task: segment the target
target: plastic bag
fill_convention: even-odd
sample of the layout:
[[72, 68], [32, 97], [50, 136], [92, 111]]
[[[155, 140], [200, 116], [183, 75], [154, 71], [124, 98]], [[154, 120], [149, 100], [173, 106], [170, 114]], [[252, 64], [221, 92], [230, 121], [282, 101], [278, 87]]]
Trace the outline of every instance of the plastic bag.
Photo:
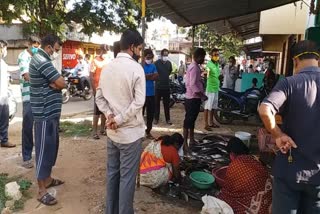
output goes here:
[[204, 205], [202, 208], [201, 214], [234, 214], [234, 213], [231, 207], [225, 202], [217, 198], [210, 196], [206, 195], [202, 197], [202, 202], [203, 200]]

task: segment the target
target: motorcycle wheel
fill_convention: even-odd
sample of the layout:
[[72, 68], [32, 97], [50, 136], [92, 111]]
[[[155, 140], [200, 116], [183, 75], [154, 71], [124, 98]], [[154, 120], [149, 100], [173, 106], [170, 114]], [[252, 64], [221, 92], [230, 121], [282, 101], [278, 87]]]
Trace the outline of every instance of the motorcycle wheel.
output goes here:
[[93, 96], [92, 90], [91, 92], [90, 90], [84, 93], [86, 94], [83, 96], [84, 100], [90, 100]]
[[67, 89], [63, 89], [62, 92], [62, 103], [65, 104], [68, 102], [69, 102], [70, 98], [70, 93]]
[[[218, 105], [219, 109], [215, 110], [214, 111], [214, 116], [219, 123], [224, 124], [229, 124], [233, 122], [234, 118], [233, 114], [231, 112], [233, 110], [239, 109], [238, 108], [237, 104], [234, 103], [234, 101], [226, 97], [220, 96]], [[230, 112], [228, 112], [229, 110]]]
[[214, 116], [219, 123], [222, 124], [230, 124], [232, 123], [234, 118], [233, 118], [232, 114], [218, 109], [219, 110], [214, 110]]
[[169, 107], [170, 108], [172, 108], [174, 105], [176, 101], [172, 98], [170, 98]]
[[83, 95], [84, 100], [89, 100], [93, 97], [93, 93], [90, 86], [90, 83], [86, 81], [85, 83], [84, 92], [84, 97]]

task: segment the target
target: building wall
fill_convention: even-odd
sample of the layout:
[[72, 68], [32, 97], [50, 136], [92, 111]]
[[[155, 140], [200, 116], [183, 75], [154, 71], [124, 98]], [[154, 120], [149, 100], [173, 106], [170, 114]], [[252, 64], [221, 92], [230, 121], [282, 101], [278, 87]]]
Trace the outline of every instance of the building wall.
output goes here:
[[[304, 34], [305, 30], [307, 27], [307, 19], [309, 11], [309, 8], [304, 4], [301, 5], [301, 2], [297, 2], [295, 7], [293, 3], [272, 9], [261, 12], [260, 21], [260, 28], [259, 33], [262, 34]], [[309, 0], [306, 1], [309, 2]]]
[[289, 35], [263, 35], [263, 51], [269, 51], [282, 52], [283, 48], [283, 43], [288, 39]]
[[4, 40], [20, 40], [24, 39], [24, 38], [22, 30], [22, 25], [20, 24], [16, 24], [8, 25], [0, 24], [0, 38]]

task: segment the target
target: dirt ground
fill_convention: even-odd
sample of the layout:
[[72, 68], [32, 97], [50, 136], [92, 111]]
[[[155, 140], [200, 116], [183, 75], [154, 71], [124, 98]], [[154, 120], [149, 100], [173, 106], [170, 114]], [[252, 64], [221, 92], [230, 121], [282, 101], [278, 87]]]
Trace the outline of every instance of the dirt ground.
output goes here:
[[[54, 193], [59, 201], [58, 205], [51, 207], [47, 207], [39, 204], [36, 199], [36, 194], [37, 190], [35, 180], [35, 169], [27, 170], [21, 167], [21, 145], [13, 149], [0, 149], [0, 173], [9, 173], [9, 176], [20, 175], [34, 182], [29, 192], [34, 197], [26, 202], [24, 210], [19, 212], [21, 214], [47, 214], [51, 213], [60, 214], [94, 214], [103, 213], [105, 205], [105, 196], [106, 190], [105, 186], [106, 172], [106, 136], [97, 141], [90, 139], [89, 136], [85, 138], [76, 137], [68, 138], [61, 138], [58, 161], [53, 171], [53, 175], [58, 178], [63, 179], [66, 183], [60, 187], [50, 189], [50, 192]], [[201, 212], [201, 205], [196, 207], [193, 203], [189, 203], [176, 199], [168, 198], [158, 195], [148, 188], [140, 187], [136, 192], [134, 204], [136, 214], [150, 213], [159, 214], [163, 213], [188, 214]], [[184, 116], [184, 111], [183, 106], [178, 104], [171, 111], [171, 118], [174, 125], [168, 126], [163, 123], [164, 119], [157, 127], [154, 127], [153, 134], [156, 137], [166, 133], [175, 132], [181, 132]], [[235, 131], [247, 131], [256, 135], [257, 126], [246, 122], [242, 122], [235, 125], [225, 126], [211, 133], [234, 134]], [[9, 136], [10, 134], [10, 142], [21, 144], [21, 123], [10, 124]], [[203, 133], [203, 114], [200, 113], [197, 123], [197, 132]], [[74, 118], [84, 117], [79, 115]], [[145, 146], [149, 141], [144, 141]], [[163, 111], [161, 115], [163, 118]]]

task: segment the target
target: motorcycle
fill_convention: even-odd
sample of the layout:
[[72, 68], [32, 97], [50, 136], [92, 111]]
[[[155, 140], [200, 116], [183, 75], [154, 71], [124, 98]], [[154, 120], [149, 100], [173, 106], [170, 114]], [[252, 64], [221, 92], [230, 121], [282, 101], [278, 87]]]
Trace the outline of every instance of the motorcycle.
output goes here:
[[170, 100], [169, 107], [171, 108], [173, 107], [175, 103], [184, 103], [186, 98], [185, 96], [186, 90], [185, 84], [181, 82], [171, 81], [170, 84]]
[[66, 88], [62, 90], [63, 101], [63, 104], [67, 103], [70, 99], [72, 97], [81, 97], [85, 100], [89, 100], [93, 97], [93, 93], [91, 89], [91, 85], [89, 81], [87, 80], [84, 81], [84, 88], [82, 88], [81, 83], [81, 78], [78, 76], [72, 76], [74, 75], [70, 72], [66, 70], [62, 70], [62, 75], [67, 83], [67, 87]]
[[[186, 95], [186, 89], [185, 84], [181, 81], [182, 82], [172, 81], [170, 83], [170, 100], [169, 107], [171, 108], [173, 107], [175, 103], [180, 103], [184, 104], [186, 99], [185, 93]], [[203, 112], [204, 110], [204, 103], [202, 103], [200, 108], [200, 112]]]
[[230, 89], [221, 88], [219, 92], [219, 96], [218, 109], [214, 110], [214, 115], [218, 122], [222, 124], [231, 124], [234, 120], [239, 119], [246, 121], [253, 116], [258, 116], [258, 108], [263, 99], [266, 97], [267, 93], [266, 89], [263, 87], [259, 89], [257, 88], [251, 88], [243, 92], [237, 92]]

